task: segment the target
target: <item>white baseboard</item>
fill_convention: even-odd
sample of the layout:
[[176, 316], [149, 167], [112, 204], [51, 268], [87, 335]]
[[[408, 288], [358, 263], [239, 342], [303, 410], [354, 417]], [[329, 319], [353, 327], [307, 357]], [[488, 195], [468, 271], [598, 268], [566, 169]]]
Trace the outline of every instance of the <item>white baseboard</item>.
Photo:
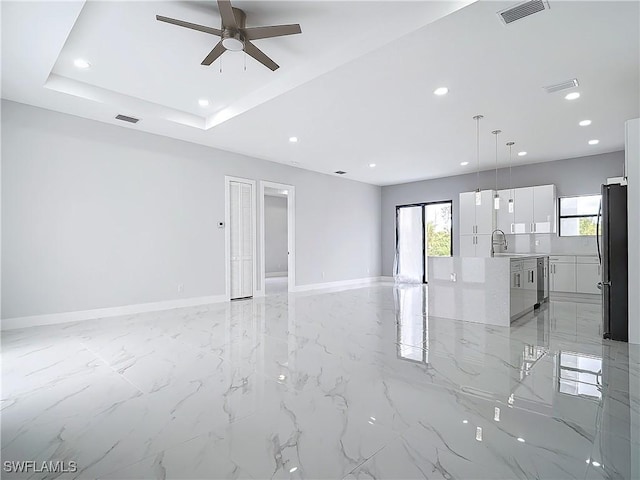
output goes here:
[[[209, 296], [179, 299], [157, 302], [79, 311], [9, 318], [0, 320], [0, 329], [4, 331], [14, 329], [57, 324], [127, 315], [201, 305], [219, 303], [229, 301], [226, 295]], [[393, 277], [368, 277], [358, 279], [303, 285], [294, 287], [294, 292], [307, 292], [317, 290], [342, 290], [362, 287], [374, 284], [393, 284]], [[264, 290], [255, 291], [254, 297], [264, 297]]]
[[10, 330], [20, 328], [64, 323], [110, 317], [165, 310], [177, 308], [209, 304], [218, 303], [228, 301], [226, 295], [198, 297], [157, 302], [105, 308], [90, 310], [59, 313], [20, 317], [10, 318], [1, 320], [1, 330]]
[[284, 271], [285, 272], [271, 272], [265, 273], [265, 277], [267, 278], [280, 277], [286, 277], [288, 276], [288, 272]]
[[364, 278], [348, 280], [313, 284], [301, 285], [294, 287], [294, 292], [304, 292], [316, 290], [333, 289], [343, 289], [353, 287], [359, 287], [373, 284], [377, 284], [383, 281], [387, 277], [368, 277]]

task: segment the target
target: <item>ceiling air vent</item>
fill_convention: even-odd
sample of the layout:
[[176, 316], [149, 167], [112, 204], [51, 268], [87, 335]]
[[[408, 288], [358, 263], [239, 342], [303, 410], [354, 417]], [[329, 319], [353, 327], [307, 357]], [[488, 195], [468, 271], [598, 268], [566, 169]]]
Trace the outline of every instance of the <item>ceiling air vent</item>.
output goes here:
[[547, 1], [539, 0], [528, 0], [515, 6], [502, 10], [497, 13], [503, 23], [507, 25], [523, 18], [550, 8]]
[[347, 173], [347, 172], [340, 170], [336, 171], [334, 173], [339, 175], [343, 175]]
[[136, 123], [140, 120], [137, 118], [136, 118], [119, 114], [115, 117], [115, 119], [131, 123]]
[[576, 87], [579, 85], [577, 78], [569, 80], [556, 84], [543, 87], [548, 93], [554, 93], [559, 91]]

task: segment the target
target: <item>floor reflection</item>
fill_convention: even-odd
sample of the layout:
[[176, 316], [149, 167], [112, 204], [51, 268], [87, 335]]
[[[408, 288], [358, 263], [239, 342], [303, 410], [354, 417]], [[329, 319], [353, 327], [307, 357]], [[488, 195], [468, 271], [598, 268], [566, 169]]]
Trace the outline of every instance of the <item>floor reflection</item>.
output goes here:
[[506, 327], [428, 317], [426, 286], [373, 286], [344, 291], [300, 293], [87, 322], [8, 332], [2, 336], [2, 460], [39, 460], [74, 459], [85, 469], [77, 478], [243, 478], [375, 478], [566, 479], [640, 479], [640, 352], [638, 347], [602, 340], [599, 305], [555, 300]]
[[429, 342], [427, 312], [427, 285], [414, 285], [397, 285], [394, 289], [394, 309], [396, 313], [398, 357], [402, 359], [427, 364]]

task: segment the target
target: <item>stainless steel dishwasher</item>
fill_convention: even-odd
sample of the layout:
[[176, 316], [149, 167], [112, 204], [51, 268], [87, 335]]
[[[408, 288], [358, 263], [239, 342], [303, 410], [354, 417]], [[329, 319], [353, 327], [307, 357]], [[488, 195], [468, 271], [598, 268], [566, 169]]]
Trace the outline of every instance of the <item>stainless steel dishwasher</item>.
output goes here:
[[537, 259], [537, 300], [535, 308], [538, 308], [544, 302], [545, 294], [545, 280], [546, 282], [545, 273], [545, 259], [541, 257]]

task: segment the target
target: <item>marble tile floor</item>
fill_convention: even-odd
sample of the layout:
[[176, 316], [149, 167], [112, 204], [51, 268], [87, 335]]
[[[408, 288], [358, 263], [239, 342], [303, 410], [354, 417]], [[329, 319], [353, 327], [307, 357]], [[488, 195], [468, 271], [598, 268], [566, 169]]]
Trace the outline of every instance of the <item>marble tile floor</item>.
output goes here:
[[[116, 479], [176, 478], [445, 479], [640, 479], [640, 352], [636, 346], [601, 340], [600, 305], [555, 300], [506, 328], [426, 317], [426, 290], [420, 286], [396, 287], [378, 285], [330, 293], [281, 294], [258, 299], [91, 321], [8, 331], [2, 333], [2, 478], [93, 478]], [[77, 472], [7, 472], [6, 461], [76, 462]]]
[[269, 277], [265, 279], [265, 295], [269, 296], [279, 294], [288, 294], [288, 277]]

